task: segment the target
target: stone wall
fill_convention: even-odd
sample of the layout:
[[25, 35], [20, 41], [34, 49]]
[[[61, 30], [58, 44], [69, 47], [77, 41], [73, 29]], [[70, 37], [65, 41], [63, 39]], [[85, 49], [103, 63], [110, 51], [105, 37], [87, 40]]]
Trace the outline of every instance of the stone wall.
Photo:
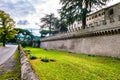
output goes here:
[[49, 49], [53, 49], [65, 51], [77, 53], [89, 54], [98, 55], [106, 56], [119, 57], [120, 59], [120, 26], [116, 27], [110, 28], [102, 27], [104, 29], [94, 30], [93, 28], [93, 31], [87, 30], [87, 29], [79, 31], [68, 33], [61, 34], [57, 34], [57, 35], [46, 38], [40, 39], [41, 43], [40, 47]]
[[89, 54], [98, 55], [106, 56], [119, 57], [120, 59], [120, 34], [116, 34], [118, 35], [101, 36], [95, 37], [97, 36], [92, 37], [78, 38], [71, 39], [61, 40], [50, 41], [42, 42], [41, 45], [42, 48], [53, 49], [65, 51], [79, 53]]
[[[41, 41], [40, 47], [44, 48], [60, 50], [65, 51], [79, 53], [90, 54], [106, 56], [119, 57], [120, 59], [120, 13], [120, 3], [119, 3], [115, 5], [104, 9], [105, 13], [105, 16], [101, 16], [104, 18], [99, 20], [98, 18], [94, 19], [91, 21], [90, 21], [92, 24], [92, 26], [86, 26], [85, 29], [79, 29], [79, 26], [78, 29], [69, 30], [68, 32], [60, 34], [56, 34], [56, 35], [41, 39], [40, 41]], [[113, 11], [113, 13], [111, 14], [109, 14], [112, 9]], [[92, 17], [94, 14], [90, 16]], [[97, 22], [98, 24], [95, 23]], [[96, 20], [98, 19], [98, 21]]]
[[21, 63], [21, 79], [24, 80], [39, 80], [35, 73], [34, 72], [34, 71], [31, 66], [31, 65], [28, 60], [27, 57], [26, 57], [24, 52], [21, 46], [19, 46], [20, 51], [20, 55], [21, 61], [20, 59]]

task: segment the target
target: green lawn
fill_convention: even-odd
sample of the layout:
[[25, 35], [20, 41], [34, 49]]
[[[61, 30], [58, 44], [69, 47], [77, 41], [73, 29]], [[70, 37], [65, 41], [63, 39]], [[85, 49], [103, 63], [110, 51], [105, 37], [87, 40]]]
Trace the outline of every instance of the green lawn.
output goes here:
[[[120, 80], [120, 59], [106, 57], [94, 56], [86, 55], [76, 54], [72, 54], [65, 52], [56, 51], [50, 50], [46, 50], [38, 48], [33, 48], [27, 47], [29, 48], [25, 48], [25, 50], [31, 50], [31, 55], [34, 55], [39, 58], [35, 60], [30, 60], [30, 62], [37, 75], [42, 79], [40, 80]], [[40, 58], [45, 58], [45, 57], [49, 59], [53, 59], [57, 61], [53, 62], [51, 62], [45, 63], [47, 62], [42, 62], [41, 63]]]

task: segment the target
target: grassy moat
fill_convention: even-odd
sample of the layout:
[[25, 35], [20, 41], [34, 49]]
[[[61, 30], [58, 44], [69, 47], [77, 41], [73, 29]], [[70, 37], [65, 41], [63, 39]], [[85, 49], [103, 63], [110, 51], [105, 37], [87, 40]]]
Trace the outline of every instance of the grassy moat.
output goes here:
[[[31, 62], [33, 68], [38, 76], [41, 80], [120, 80], [120, 59], [107, 57], [95, 56], [79, 54], [73, 54], [65, 52], [58, 51], [52, 50], [48, 50], [37, 48], [36, 48], [26, 47], [28, 48], [24, 48], [24, 50], [29, 50], [32, 52], [28, 55], [33, 55], [37, 57], [37, 58], [38, 59], [30, 60], [30, 64]], [[40, 60], [44, 58], [49, 60], [53, 60], [55, 61], [44, 62]]]

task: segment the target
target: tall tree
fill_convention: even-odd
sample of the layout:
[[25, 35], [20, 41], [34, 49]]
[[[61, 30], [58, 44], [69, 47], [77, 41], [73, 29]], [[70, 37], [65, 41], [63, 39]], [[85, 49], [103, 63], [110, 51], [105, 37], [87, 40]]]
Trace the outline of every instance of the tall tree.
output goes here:
[[14, 38], [16, 33], [18, 32], [15, 30], [14, 29], [15, 24], [14, 26], [15, 23], [12, 18], [11, 18], [9, 14], [5, 13], [4, 11], [0, 11], [0, 17], [1, 21], [0, 22], [1, 22], [0, 33], [0, 40], [3, 44], [4, 47], [6, 43], [6, 42]]
[[109, 0], [60, 0], [60, 2], [63, 6], [61, 10], [62, 12], [61, 11], [62, 14], [61, 15], [66, 18], [67, 22], [69, 25], [75, 23], [73, 22], [82, 20], [82, 28], [84, 29], [86, 25], [86, 19], [87, 13], [91, 12], [91, 9], [92, 7], [98, 5], [96, 6], [101, 6], [106, 4], [107, 1], [111, 1]]
[[56, 18], [54, 15], [55, 14], [50, 13], [52, 14], [48, 14], [44, 16], [46, 17], [41, 18], [41, 22], [45, 23], [41, 26], [44, 27], [49, 27], [50, 33], [51, 35], [51, 30], [53, 25], [54, 27]]
[[[54, 14], [49, 14], [51, 15], [47, 15], [41, 19], [41, 22], [45, 22], [44, 23], [41, 27], [41, 28], [48, 27], [49, 27], [49, 31], [48, 29], [47, 32], [50, 33], [51, 34], [55, 34], [59, 32], [66, 32], [67, 30], [67, 25], [65, 20], [64, 20], [61, 16], [59, 20], [59, 18], [54, 16]], [[46, 30], [42, 30], [42, 32], [46, 32], [46, 31]], [[54, 29], [51, 29], [51, 25], [52, 27]]]

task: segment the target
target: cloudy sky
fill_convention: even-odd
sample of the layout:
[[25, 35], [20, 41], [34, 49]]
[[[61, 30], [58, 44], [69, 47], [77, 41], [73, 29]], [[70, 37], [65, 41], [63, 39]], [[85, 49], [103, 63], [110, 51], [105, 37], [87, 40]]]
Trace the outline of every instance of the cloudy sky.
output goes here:
[[[60, 3], [59, 5], [59, 0], [0, 0], [0, 10], [3, 10], [10, 14], [13, 19], [15, 20], [17, 25], [16, 26], [16, 27], [27, 28], [32, 28], [39, 29], [40, 22], [40, 18], [44, 16], [45, 14], [54, 13], [55, 13], [56, 16], [58, 16], [57, 11], [57, 9], [60, 9], [61, 7]], [[109, 5], [114, 4], [118, 2], [120, 2], [120, 0], [114, 0], [107, 5]]]

